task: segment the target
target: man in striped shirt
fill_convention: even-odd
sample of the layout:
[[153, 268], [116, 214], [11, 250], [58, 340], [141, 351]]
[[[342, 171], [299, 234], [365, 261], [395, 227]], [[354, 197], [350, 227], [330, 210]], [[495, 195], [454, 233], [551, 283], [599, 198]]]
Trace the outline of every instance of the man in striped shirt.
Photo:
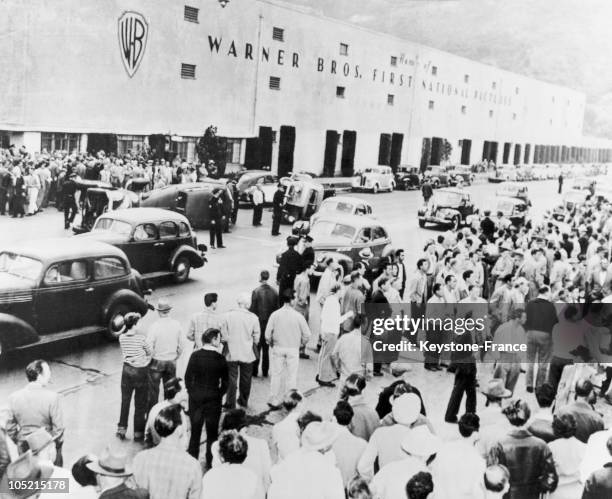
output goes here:
[[187, 339], [194, 342], [194, 349], [198, 349], [202, 348], [201, 338], [203, 333], [210, 328], [215, 329], [219, 329], [225, 338], [224, 332], [225, 328], [223, 319], [216, 311], [217, 309], [218, 293], [208, 293], [204, 295], [204, 300], [205, 310], [192, 316], [187, 335]]

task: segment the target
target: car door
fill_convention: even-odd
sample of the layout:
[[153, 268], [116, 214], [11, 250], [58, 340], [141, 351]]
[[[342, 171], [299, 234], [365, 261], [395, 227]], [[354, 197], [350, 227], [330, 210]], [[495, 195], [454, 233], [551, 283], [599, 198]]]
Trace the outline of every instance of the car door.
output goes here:
[[139, 272], [143, 274], [154, 272], [158, 264], [156, 257], [158, 249], [161, 246], [157, 226], [153, 223], [143, 223], [137, 225], [133, 230], [126, 253], [131, 265]]
[[95, 258], [92, 262], [92, 286], [94, 289], [93, 293], [97, 305], [95, 309], [92, 313], [92, 321], [97, 325], [103, 325], [106, 318], [102, 314], [102, 307], [114, 293], [122, 289], [129, 288], [129, 283], [130, 277], [129, 266], [125, 260], [117, 256], [104, 256]]
[[[172, 221], [162, 221], [159, 225], [158, 229], [159, 233], [159, 241], [157, 246], [153, 246], [157, 248], [156, 257], [156, 267], [159, 272], [165, 270], [170, 271], [170, 259], [174, 252], [182, 243], [179, 237], [179, 232], [177, 224]], [[189, 244], [188, 239], [184, 243]]]
[[35, 306], [37, 318], [38, 331], [42, 334], [54, 333], [91, 325], [95, 322], [93, 317], [96, 305], [91, 278], [90, 260], [84, 259], [74, 259], [60, 262], [50, 265], [43, 276], [40, 288], [36, 292]]

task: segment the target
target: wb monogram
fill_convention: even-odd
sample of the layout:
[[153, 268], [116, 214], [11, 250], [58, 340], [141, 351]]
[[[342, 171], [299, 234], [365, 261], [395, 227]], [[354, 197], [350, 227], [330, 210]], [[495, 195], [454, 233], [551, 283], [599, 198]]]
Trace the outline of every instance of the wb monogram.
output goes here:
[[148, 24], [144, 17], [140, 14], [132, 11], [126, 11], [118, 18], [118, 35], [121, 55], [124, 66], [129, 77], [133, 77], [139, 66], [143, 58], [146, 46], [148, 34]]

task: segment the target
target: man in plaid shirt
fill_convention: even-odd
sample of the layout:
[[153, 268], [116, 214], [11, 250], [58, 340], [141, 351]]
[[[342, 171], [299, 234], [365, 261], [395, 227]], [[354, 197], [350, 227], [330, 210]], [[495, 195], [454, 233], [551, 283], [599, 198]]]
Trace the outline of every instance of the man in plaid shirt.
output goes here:
[[196, 314], [192, 316], [187, 333], [187, 339], [194, 342], [194, 349], [200, 349], [202, 345], [201, 339], [202, 333], [208, 329], [218, 329], [222, 332], [222, 336], [225, 337], [223, 333], [225, 329], [224, 326], [225, 322], [221, 315], [216, 312], [218, 297], [217, 293], [208, 293], [204, 295], [204, 303], [205, 307], [204, 311]]

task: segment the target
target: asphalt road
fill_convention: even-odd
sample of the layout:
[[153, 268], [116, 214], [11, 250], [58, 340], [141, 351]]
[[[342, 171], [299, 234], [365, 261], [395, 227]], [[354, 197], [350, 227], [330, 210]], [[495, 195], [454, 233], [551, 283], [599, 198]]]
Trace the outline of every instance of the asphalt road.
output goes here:
[[[65, 456], [69, 464], [86, 452], [98, 452], [110, 441], [115, 441], [114, 434], [119, 412], [119, 382], [122, 363], [118, 346], [96, 335], [23, 351], [0, 360], [0, 407], [8, 394], [26, 383], [23, 369], [28, 362], [37, 358], [49, 359], [53, 373], [52, 388], [62, 393], [66, 419]], [[252, 210], [240, 209], [237, 225], [230, 234], [224, 234], [225, 249], [209, 250], [209, 264], [192, 272], [190, 280], [181, 286], [165, 281], [156, 282], [151, 301], [165, 296], [174, 306], [173, 314], [186, 328], [190, 317], [202, 306], [203, 293], [217, 291], [220, 297], [219, 310], [223, 311], [235, 306], [235, 299], [241, 291], [250, 292], [257, 284], [259, 271], [266, 268], [273, 272], [274, 257], [290, 230], [289, 226], [282, 226], [283, 236], [275, 237], [270, 236], [271, 211], [264, 211], [263, 227], [251, 227]], [[407, 269], [412, 269], [426, 240], [436, 236], [441, 229], [420, 229], [417, 223], [417, 210], [423, 201], [419, 191], [355, 195], [368, 200], [373, 206], [374, 213], [387, 227], [395, 247], [405, 248]], [[26, 239], [49, 237], [70, 237], [70, 231], [64, 231], [62, 215], [50, 207], [45, 212], [30, 218], [20, 219], [0, 217], [0, 244]], [[425, 372], [421, 365], [413, 365], [410, 380], [421, 389], [432, 420], [443, 432], [455, 433], [456, 429], [443, 424], [443, 411], [452, 386], [451, 374]], [[308, 406], [324, 415], [329, 415], [337, 397], [337, 389], [315, 387], [316, 358], [313, 354], [311, 360], [300, 361], [299, 387], [309, 393]], [[555, 180], [528, 183], [532, 203], [532, 215], [537, 218], [560, 201]], [[270, 382], [261, 379], [254, 380], [249, 409], [255, 413], [265, 411]], [[491, 208], [496, 185], [483, 183], [468, 187], [477, 208]], [[391, 375], [372, 380], [373, 387], [386, 386], [390, 381]], [[189, 347], [179, 362], [179, 373], [183, 373], [190, 349]], [[156, 317], [150, 312], [142, 321], [145, 329]], [[208, 232], [200, 232], [197, 239], [208, 244]], [[378, 389], [368, 390], [368, 396], [376, 399]], [[271, 423], [279, 418], [279, 414], [270, 414], [267, 418]], [[524, 381], [522, 376], [518, 388], [519, 393], [524, 393]], [[267, 437], [269, 427], [265, 426], [258, 432]], [[123, 444], [135, 451], [134, 444], [128, 442]], [[70, 305], [66, 303], [66, 313], [70, 313]]]

